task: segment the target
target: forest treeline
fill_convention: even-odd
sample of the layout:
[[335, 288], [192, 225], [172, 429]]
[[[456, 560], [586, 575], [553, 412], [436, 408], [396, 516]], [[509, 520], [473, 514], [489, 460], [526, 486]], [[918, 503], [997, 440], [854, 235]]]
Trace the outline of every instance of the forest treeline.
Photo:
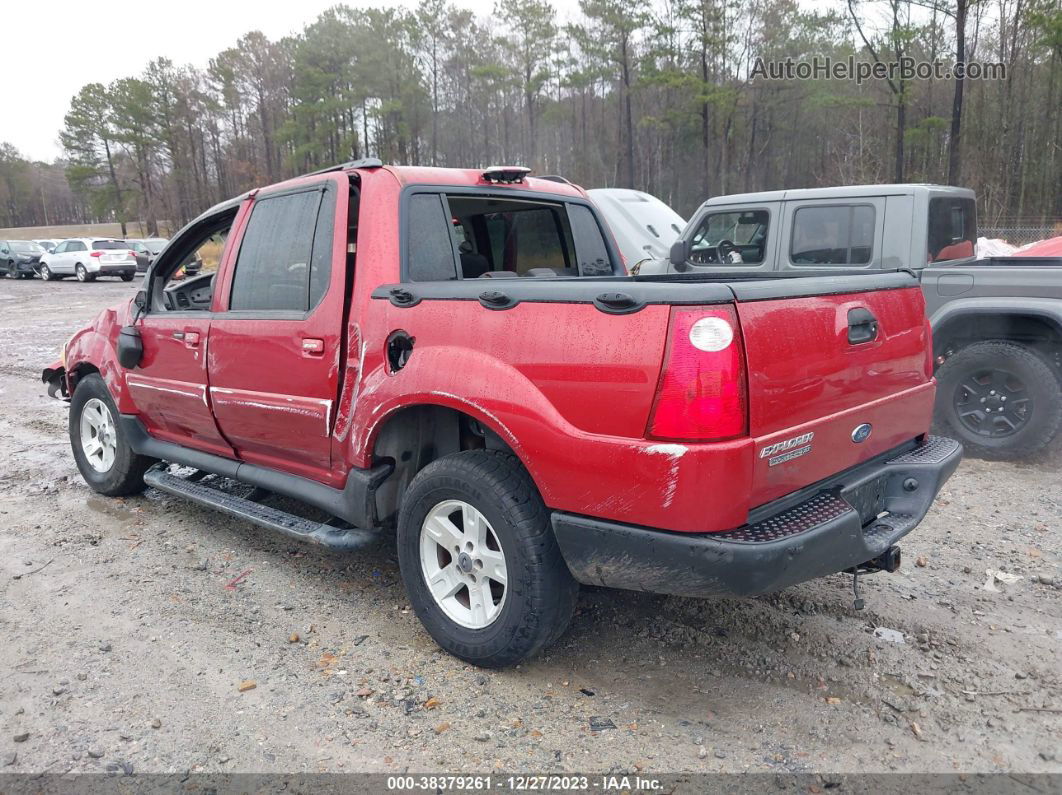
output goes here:
[[[895, 181], [960, 183], [977, 189], [982, 219], [1021, 216], [1053, 220], [1062, 216], [1062, 4], [1057, 0], [842, 0], [816, 8], [790, 0], [584, 0], [563, 15], [547, 0], [500, 0], [485, 16], [441, 0], [423, 0], [414, 9], [333, 7], [296, 34], [275, 41], [251, 31], [201, 68], [158, 58], [142, 72], [105, 85], [89, 83], [71, 101], [60, 136], [65, 155], [52, 165], [27, 161], [9, 145], [0, 145], [0, 226], [139, 220], [150, 228], [161, 218], [178, 225], [212, 204], [244, 190], [342, 161], [373, 155], [389, 163], [475, 167], [497, 164], [529, 164], [537, 173], [561, 174], [586, 187], [632, 187], [652, 192], [685, 214], [710, 195], [768, 189]], [[986, 62], [1006, 65], [1003, 80], [885, 78], [859, 85], [853, 80], [770, 80], [751, 76], [755, 62], [825, 58], [863, 62]]]

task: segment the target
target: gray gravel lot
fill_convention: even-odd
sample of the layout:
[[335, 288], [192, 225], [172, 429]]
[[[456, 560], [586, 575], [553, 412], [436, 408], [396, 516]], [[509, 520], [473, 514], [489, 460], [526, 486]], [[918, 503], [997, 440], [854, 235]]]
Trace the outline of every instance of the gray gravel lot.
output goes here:
[[[66, 404], [48, 399], [38, 374], [70, 333], [100, 309], [132, 295], [140, 282], [0, 282], [0, 519], [0, 772], [330, 771], [796, 771], [1062, 772], [1062, 450], [1023, 465], [965, 461], [922, 526], [904, 542], [904, 569], [863, 579], [867, 610], [853, 611], [850, 578], [837, 575], [756, 600], [702, 601], [585, 588], [572, 628], [547, 654], [511, 671], [478, 671], [438, 651], [406, 605], [392, 543], [347, 555], [302, 545], [156, 492], [124, 500], [97, 497], [80, 480], [68, 448]], [[1021, 578], [986, 591], [986, 570], [1001, 570]], [[874, 637], [878, 627], [902, 632], [902, 644]]]

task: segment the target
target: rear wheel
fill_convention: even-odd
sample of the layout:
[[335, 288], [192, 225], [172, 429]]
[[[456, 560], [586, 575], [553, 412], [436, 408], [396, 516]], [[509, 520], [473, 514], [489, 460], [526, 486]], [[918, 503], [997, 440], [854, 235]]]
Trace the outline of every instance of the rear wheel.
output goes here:
[[1062, 425], [1062, 382], [1040, 356], [1025, 346], [1005, 341], [986, 341], [971, 345], [948, 358], [938, 371], [937, 419], [948, 434], [961, 441], [968, 452], [985, 458], [1008, 459], [1024, 457], [1040, 451], [1054, 439]]
[[95, 280], [96, 276], [88, 272], [85, 266], [78, 262], [75, 267], [75, 274], [78, 281], [83, 282], [90, 282]]
[[103, 379], [94, 373], [79, 379], [71, 400], [69, 419], [69, 435], [76, 463], [87, 484], [96, 492], [109, 496], [124, 496], [138, 493], [144, 490], [143, 474], [156, 460], [136, 454], [128, 444], [118, 423], [118, 412]]
[[433, 461], [415, 477], [403, 499], [398, 528], [398, 550], [402, 577], [414, 611], [436, 642], [446, 651], [477, 666], [498, 667], [519, 663], [554, 641], [565, 631], [574, 609], [578, 589], [561, 556], [546, 509], [528, 473], [512, 455], [496, 451], [475, 450], [455, 454]]
[[126, 282], [133, 281], [134, 275], [130, 273], [121, 273], [121, 279]]

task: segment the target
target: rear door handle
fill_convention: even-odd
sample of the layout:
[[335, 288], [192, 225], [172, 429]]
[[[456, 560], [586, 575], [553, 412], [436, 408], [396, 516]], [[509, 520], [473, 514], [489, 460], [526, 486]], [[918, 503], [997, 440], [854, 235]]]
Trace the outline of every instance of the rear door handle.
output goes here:
[[848, 311], [848, 342], [853, 345], [866, 343], [875, 340], [878, 334], [878, 320], [867, 308], [859, 307]]

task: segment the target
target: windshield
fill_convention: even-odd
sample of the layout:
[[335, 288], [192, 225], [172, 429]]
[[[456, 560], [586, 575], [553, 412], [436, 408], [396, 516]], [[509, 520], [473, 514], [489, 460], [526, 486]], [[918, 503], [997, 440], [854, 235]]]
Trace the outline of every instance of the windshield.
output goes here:
[[33, 254], [41, 253], [44, 250], [37, 244], [30, 241], [11, 241], [10, 245], [12, 250], [18, 253]]
[[129, 248], [129, 244], [123, 241], [113, 240], [95, 240], [92, 245], [94, 250], [124, 250]]
[[161, 239], [148, 239], [143, 242], [146, 248], [153, 254], [158, 254], [168, 241]]

